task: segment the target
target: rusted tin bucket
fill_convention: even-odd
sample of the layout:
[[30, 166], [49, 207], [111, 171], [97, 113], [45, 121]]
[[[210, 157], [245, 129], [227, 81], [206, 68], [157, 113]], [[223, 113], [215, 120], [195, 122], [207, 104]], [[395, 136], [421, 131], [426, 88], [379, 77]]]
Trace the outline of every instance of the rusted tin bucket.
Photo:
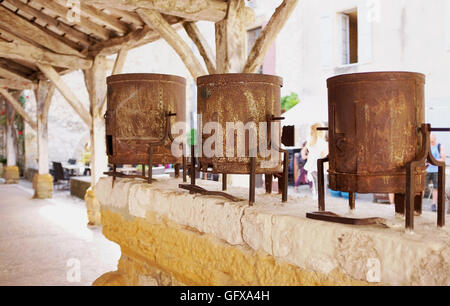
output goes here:
[[147, 164], [149, 160], [149, 144], [155, 144], [162, 141], [162, 145], [153, 146], [151, 161], [154, 164], [173, 164], [182, 162], [182, 158], [175, 158], [171, 152], [171, 145], [168, 128], [176, 122], [185, 122], [185, 106], [186, 82], [184, 78], [172, 75], [154, 74], [120, 74], [107, 77], [107, 112], [105, 116], [106, 122], [106, 139], [109, 162], [113, 164]]
[[[377, 72], [373, 73], [360, 73], [336, 76], [327, 80], [329, 105], [329, 183], [331, 189], [347, 192], [368, 193], [391, 193], [404, 194], [406, 183], [406, 165], [413, 160], [420, 154], [422, 141], [420, 130], [421, 125], [425, 122], [424, 109], [424, 90], [425, 78], [424, 74], [405, 72]], [[415, 176], [416, 190], [423, 190], [425, 186], [425, 167], [416, 169]]]
[[[269, 134], [264, 130], [264, 136], [259, 128], [259, 123], [266, 122], [269, 127], [270, 122], [280, 120], [281, 109], [280, 102], [280, 89], [282, 85], [282, 79], [276, 76], [257, 74], [221, 74], [204, 76], [197, 78], [198, 98], [197, 107], [203, 126], [209, 122], [216, 122], [223, 128], [223, 157], [199, 157], [199, 162], [202, 169], [212, 168], [214, 173], [237, 174], [250, 174], [250, 150], [260, 151], [259, 143], [260, 137], [264, 137]], [[256, 135], [256, 143], [249, 143], [250, 135], [247, 131], [245, 137], [245, 156], [237, 156], [238, 148], [238, 140], [235, 134], [234, 145], [234, 157], [227, 157], [227, 148], [230, 144], [226, 136], [226, 129], [227, 123], [237, 123], [242, 122], [244, 126], [251, 122], [255, 123], [253, 131]], [[273, 174], [282, 172], [283, 162], [281, 153], [278, 151], [270, 156], [262, 156], [258, 153], [256, 160], [256, 174]], [[202, 135], [203, 144], [214, 133]], [[274, 145], [279, 146], [281, 140], [276, 137]], [[280, 131], [277, 135], [281, 135], [281, 125], [277, 124]]]

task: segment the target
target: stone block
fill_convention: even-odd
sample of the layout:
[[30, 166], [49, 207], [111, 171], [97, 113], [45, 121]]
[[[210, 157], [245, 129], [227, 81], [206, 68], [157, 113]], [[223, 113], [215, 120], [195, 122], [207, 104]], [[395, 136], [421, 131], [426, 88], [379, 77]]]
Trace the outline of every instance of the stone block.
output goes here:
[[86, 193], [89, 188], [90, 188], [91, 184], [91, 178], [89, 177], [71, 177], [70, 180], [70, 194], [81, 199], [84, 199]]
[[16, 166], [6, 166], [4, 170], [4, 175], [5, 183], [8, 184], [17, 184], [19, 181], [19, 168]]
[[101, 226], [101, 218], [100, 203], [96, 197], [96, 196], [91, 186], [86, 192], [84, 199], [85, 199], [88, 218], [89, 221], [88, 224], [89, 225]]
[[53, 178], [54, 177], [49, 174], [35, 174], [32, 181], [33, 185], [33, 188], [35, 192], [33, 197], [36, 198], [41, 199], [52, 198], [53, 186]]

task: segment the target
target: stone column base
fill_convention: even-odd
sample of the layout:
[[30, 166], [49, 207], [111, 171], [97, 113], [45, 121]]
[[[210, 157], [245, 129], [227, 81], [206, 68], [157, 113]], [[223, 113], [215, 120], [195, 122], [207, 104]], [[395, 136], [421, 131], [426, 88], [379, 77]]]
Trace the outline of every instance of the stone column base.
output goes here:
[[49, 174], [35, 174], [33, 177], [33, 188], [35, 192], [33, 197], [36, 198], [41, 199], [52, 198], [53, 186], [53, 176]]
[[19, 180], [19, 168], [16, 166], [6, 166], [4, 170], [4, 175], [5, 183], [8, 184], [18, 184]]
[[94, 225], [98, 226], [101, 225], [101, 211], [100, 204], [96, 197], [94, 192], [91, 186], [86, 192], [84, 199], [85, 199], [87, 211], [88, 218], [89, 222], [88, 225]]

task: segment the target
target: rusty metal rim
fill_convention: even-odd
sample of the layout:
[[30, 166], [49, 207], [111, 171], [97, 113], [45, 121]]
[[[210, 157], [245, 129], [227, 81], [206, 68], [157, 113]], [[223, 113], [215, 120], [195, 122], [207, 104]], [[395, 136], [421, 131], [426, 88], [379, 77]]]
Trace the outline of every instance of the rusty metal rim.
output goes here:
[[[329, 175], [333, 175], [346, 176], [358, 178], [367, 177], [402, 177], [406, 175], [406, 170], [403, 172], [393, 172], [388, 174], [379, 172], [380, 173], [350, 173], [340, 172], [328, 170]], [[426, 170], [416, 170], [416, 172], [415, 173], [419, 175], [427, 173], [426, 172]]]
[[414, 72], [398, 71], [383, 71], [381, 72], [366, 72], [360, 73], [344, 74], [332, 77], [327, 80], [328, 87], [335, 86], [335, 85], [350, 82], [361, 82], [384, 81], [393, 81], [406, 80], [411, 81], [411, 79], [415, 79], [415, 80], [425, 84], [425, 75], [421, 73]]
[[197, 85], [200, 86], [209, 84], [232, 83], [244, 82], [249, 83], [255, 82], [256, 83], [268, 83], [272, 85], [275, 84], [283, 88], [283, 79], [279, 76], [264, 74], [240, 73], [232, 73], [228, 74], [215, 74], [202, 76], [197, 79]]
[[131, 81], [135, 82], [142, 81], [162, 81], [179, 83], [184, 86], [186, 85], [186, 79], [182, 77], [174, 75], [163, 74], [141, 73], [129, 73], [127, 74], [118, 74], [107, 77], [107, 84], [109, 84]]

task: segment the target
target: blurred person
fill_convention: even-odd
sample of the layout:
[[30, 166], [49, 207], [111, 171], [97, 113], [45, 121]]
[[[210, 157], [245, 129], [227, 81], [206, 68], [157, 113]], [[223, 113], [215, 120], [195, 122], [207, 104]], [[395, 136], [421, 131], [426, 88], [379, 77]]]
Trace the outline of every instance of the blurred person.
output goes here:
[[[436, 212], [437, 208], [438, 186], [438, 166], [430, 165], [432, 164], [427, 164], [426, 173], [426, 186], [431, 182], [433, 184], [432, 197], [432, 212]], [[431, 152], [433, 156], [437, 161], [441, 161], [445, 162], [446, 158], [446, 154], [445, 149], [441, 144], [437, 142], [437, 138], [435, 134], [431, 134], [430, 139]]]
[[301, 185], [305, 185], [309, 184], [311, 188], [311, 183], [307, 178], [307, 172], [304, 168], [308, 158], [308, 151], [306, 147], [307, 142], [305, 141], [302, 146], [301, 152], [296, 154], [295, 156], [296, 160], [296, 166], [297, 178], [295, 182], [295, 190], [298, 191], [298, 187]]
[[317, 179], [317, 161], [327, 156], [328, 152], [328, 144], [326, 141], [326, 134], [322, 131], [318, 131], [317, 128], [324, 126], [320, 123], [316, 123], [311, 126], [310, 134], [307, 141], [306, 148], [308, 151], [308, 158], [304, 168], [308, 172], [307, 179], [312, 182], [312, 190], [313, 198], [317, 199], [318, 194]]

